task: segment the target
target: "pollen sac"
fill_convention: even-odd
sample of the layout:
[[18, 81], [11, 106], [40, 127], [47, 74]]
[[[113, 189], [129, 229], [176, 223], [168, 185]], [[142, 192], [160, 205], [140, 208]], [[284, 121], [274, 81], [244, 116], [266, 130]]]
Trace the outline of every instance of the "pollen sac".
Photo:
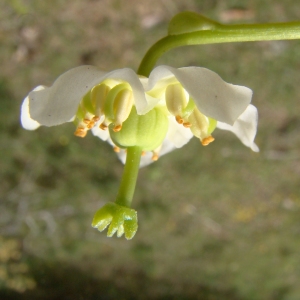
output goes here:
[[178, 117], [182, 115], [183, 109], [187, 106], [187, 102], [184, 90], [179, 82], [175, 84], [170, 84], [166, 89], [165, 94], [166, 104], [168, 109], [170, 113], [178, 118]]
[[189, 123], [191, 124], [190, 129], [194, 135], [195, 136], [200, 139], [201, 142], [203, 146], [205, 146], [214, 141], [214, 139], [211, 135], [211, 134], [216, 127], [216, 120], [209, 118], [204, 115], [196, 108], [195, 108], [188, 118]]
[[101, 129], [106, 129], [112, 122], [114, 125], [113, 130], [116, 132], [120, 131], [122, 127], [122, 123], [127, 119], [131, 111], [134, 102], [133, 98], [133, 94], [130, 87], [127, 83], [123, 83], [117, 85], [110, 90], [107, 97], [104, 108], [105, 118], [104, 122], [100, 126]]
[[87, 131], [95, 126], [96, 122], [98, 122], [103, 115], [105, 102], [110, 89], [106, 84], [102, 83], [97, 85], [90, 90], [83, 98], [80, 103], [74, 121], [77, 126], [76, 130], [74, 134], [79, 137], [86, 137]]
[[166, 135], [168, 130], [169, 122], [165, 112], [163, 108], [157, 107], [154, 108], [144, 115], [138, 115], [135, 106], [133, 106], [129, 115], [125, 122], [122, 125], [121, 130], [117, 131], [114, 130], [115, 126], [114, 124], [109, 125], [110, 136], [115, 145], [121, 148], [126, 148], [130, 147], [135, 146], [141, 147], [142, 150], [147, 151], [152, 151], [158, 148], [162, 143]]
[[103, 83], [98, 85], [97, 85], [91, 89], [91, 102], [93, 106], [95, 113], [95, 115], [100, 117], [101, 116], [104, 114], [104, 107], [107, 96], [110, 90], [109, 86]]

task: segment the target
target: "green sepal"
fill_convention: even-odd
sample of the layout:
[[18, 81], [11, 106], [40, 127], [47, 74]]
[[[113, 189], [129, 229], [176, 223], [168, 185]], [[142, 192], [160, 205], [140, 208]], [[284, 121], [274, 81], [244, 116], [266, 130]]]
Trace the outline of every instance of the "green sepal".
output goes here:
[[154, 150], [159, 147], [162, 143], [165, 137], [168, 130], [169, 121], [163, 108], [157, 107], [154, 108], [144, 115], [138, 115], [134, 105], [131, 110], [130, 114], [126, 121], [122, 125], [122, 129], [118, 132], [113, 132], [114, 124], [109, 125], [110, 136], [112, 140], [118, 147], [123, 148], [133, 147], [135, 146], [140, 148], [145, 151], [150, 151]]
[[214, 21], [194, 12], [193, 12], [185, 11], [187, 12], [182, 12], [174, 16], [171, 20], [168, 27], [168, 35], [175, 35], [193, 32], [204, 30], [212, 30], [216, 28], [221, 25], [219, 23]]

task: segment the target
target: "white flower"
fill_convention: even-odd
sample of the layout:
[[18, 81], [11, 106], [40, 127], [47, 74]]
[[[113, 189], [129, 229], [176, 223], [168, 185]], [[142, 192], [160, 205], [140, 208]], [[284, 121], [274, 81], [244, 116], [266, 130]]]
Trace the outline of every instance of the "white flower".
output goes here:
[[[257, 126], [257, 110], [251, 103], [252, 91], [247, 88], [226, 83], [215, 73], [207, 69], [198, 67], [188, 67], [177, 69], [166, 66], [160, 66], [154, 69], [148, 78], [140, 77], [131, 69], [121, 69], [110, 72], [103, 72], [92, 66], [82, 66], [70, 70], [59, 77], [51, 87], [40, 86], [31, 91], [22, 104], [21, 113], [21, 122], [24, 129], [33, 130], [41, 125], [48, 126], [54, 126], [67, 122], [74, 121], [77, 127], [75, 135], [84, 137], [89, 129], [92, 129], [93, 134], [113, 145], [121, 160], [125, 162], [126, 150], [114, 145], [112, 132], [122, 132], [122, 125], [129, 117], [132, 107], [136, 107], [136, 114], [141, 116], [147, 114], [157, 107], [164, 111], [169, 121], [165, 137], [161, 142], [160, 146], [145, 154], [141, 160], [141, 166], [149, 164], [160, 156], [184, 145], [195, 135], [203, 145], [207, 145], [215, 139], [210, 135], [216, 127], [221, 129], [233, 131], [243, 144], [258, 152], [258, 148], [254, 142]], [[110, 130], [104, 130], [109, 126]]]

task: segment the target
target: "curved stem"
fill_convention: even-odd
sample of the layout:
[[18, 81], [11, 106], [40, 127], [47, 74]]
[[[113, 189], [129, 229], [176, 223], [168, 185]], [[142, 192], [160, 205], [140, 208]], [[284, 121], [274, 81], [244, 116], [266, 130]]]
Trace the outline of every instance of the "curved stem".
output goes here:
[[142, 61], [137, 72], [140, 75], [148, 77], [151, 71], [154, 67], [158, 59], [166, 52], [174, 48], [191, 45], [210, 44], [216, 43], [237, 42], [255, 41], [274, 40], [281, 40], [300, 39], [300, 22], [288, 22], [290, 23], [258, 24], [226, 25], [218, 25], [214, 30], [204, 30], [168, 36], [160, 40], [149, 49]]
[[127, 154], [126, 161], [123, 172], [121, 182], [118, 193], [116, 198], [115, 203], [123, 206], [130, 207], [134, 194], [137, 179], [139, 168], [142, 151], [141, 147], [128, 147], [127, 150]]

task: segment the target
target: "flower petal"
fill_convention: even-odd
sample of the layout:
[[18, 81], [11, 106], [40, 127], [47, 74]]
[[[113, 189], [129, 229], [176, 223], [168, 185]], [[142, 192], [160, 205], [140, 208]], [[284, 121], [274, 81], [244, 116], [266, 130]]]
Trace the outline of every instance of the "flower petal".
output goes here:
[[116, 70], [108, 73], [103, 72], [92, 66], [81, 66], [70, 70], [58, 77], [52, 86], [41, 91], [32, 91], [29, 95], [29, 107], [31, 117], [42, 125], [49, 126], [59, 125], [70, 120], [75, 114], [82, 97], [93, 87], [108, 78], [123, 82], [128, 82], [132, 88], [136, 106], [138, 111], [141, 112], [147, 111], [148, 104], [146, 100], [142, 84], [134, 71], [128, 68]]
[[180, 148], [187, 144], [193, 136], [193, 134], [189, 128], [186, 128], [180, 124], [178, 124], [173, 116], [169, 117], [169, 129], [167, 135], [167, 139], [173, 144], [175, 148]]
[[256, 107], [252, 105], [249, 105], [246, 110], [242, 113], [236, 121], [233, 126], [220, 122], [217, 123], [217, 128], [224, 130], [227, 130], [233, 132], [241, 141], [245, 146], [249, 147], [255, 152], [259, 152], [259, 150], [258, 146], [254, 143], [254, 139], [256, 135], [257, 129], [258, 115]]
[[[29, 96], [27, 96], [23, 101], [21, 108], [21, 114], [20, 119], [22, 127], [27, 130], [34, 130], [40, 127], [40, 123], [37, 122], [31, 118], [29, 111]], [[45, 89], [45, 86], [38, 86], [32, 91], [39, 91]]]
[[223, 81], [219, 75], [205, 68], [195, 67], [186, 67], [177, 69], [167, 66], [159, 66], [152, 71], [149, 78], [148, 87], [149, 91], [155, 87], [162, 80], [167, 79], [169, 82], [174, 75], [184, 88], [191, 96], [194, 100], [198, 108], [204, 115], [225, 123], [232, 125], [238, 117], [247, 107], [251, 101], [252, 91], [246, 87], [230, 84]]

